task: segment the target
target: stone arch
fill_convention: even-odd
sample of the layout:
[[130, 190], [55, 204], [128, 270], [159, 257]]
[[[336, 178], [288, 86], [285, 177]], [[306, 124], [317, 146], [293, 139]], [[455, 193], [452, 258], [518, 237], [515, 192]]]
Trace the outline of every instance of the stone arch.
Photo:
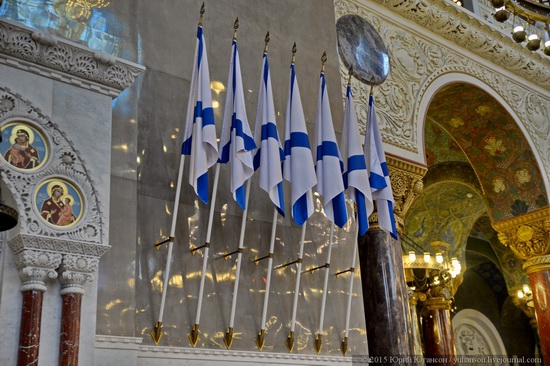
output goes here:
[[[33, 236], [58, 237], [93, 244], [101, 244], [105, 242], [105, 223], [101, 213], [96, 190], [79, 152], [75, 149], [73, 144], [50, 118], [45, 115], [29, 101], [0, 85], [0, 125], [4, 126], [11, 121], [18, 120], [24, 121], [41, 132], [46, 138], [49, 151], [48, 161], [38, 169], [26, 172], [15, 168], [9, 164], [2, 158], [0, 164], [0, 176], [12, 195], [18, 208], [20, 233]], [[54, 227], [45, 223], [41, 218], [34, 201], [37, 185], [51, 177], [56, 177], [70, 182], [81, 191], [85, 203], [83, 217], [76, 225], [65, 228]], [[99, 254], [92, 250], [95, 246], [90, 246], [91, 254]], [[70, 251], [69, 248], [55, 248], [64, 251]]]
[[[484, 355], [493, 356], [508, 356], [503, 342], [496, 328], [490, 320], [482, 313], [473, 309], [464, 309], [457, 313], [452, 319], [454, 336], [457, 344], [457, 356], [480, 356]], [[462, 343], [468, 343], [471, 339], [472, 344], [469, 348], [466, 344], [462, 347]], [[503, 361], [503, 365], [509, 365], [507, 361]], [[471, 349], [471, 353], [467, 352]], [[488, 353], [481, 353], [484, 351]]]
[[[427, 165], [424, 133], [428, 119], [438, 124], [454, 139], [474, 169], [479, 179], [488, 202], [489, 215], [492, 222], [499, 222], [521, 214], [548, 207], [548, 181], [543, 162], [534, 140], [523, 124], [518, 122], [522, 120], [510, 103], [488, 84], [470, 75], [452, 72], [431, 77], [423, 86], [419, 94], [419, 102], [417, 106], [417, 133], [422, 137], [420, 147], [423, 158], [423, 163]], [[479, 100], [479, 105], [468, 107], [457, 108], [456, 103], [457, 96]], [[518, 146], [523, 147], [521, 151], [516, 150]], [[489, 168], [492, 172], [482, 172]], [[476, 133], [485, 135], [476, 137]], [[478, 141], [474, 138], [485, 138]]]

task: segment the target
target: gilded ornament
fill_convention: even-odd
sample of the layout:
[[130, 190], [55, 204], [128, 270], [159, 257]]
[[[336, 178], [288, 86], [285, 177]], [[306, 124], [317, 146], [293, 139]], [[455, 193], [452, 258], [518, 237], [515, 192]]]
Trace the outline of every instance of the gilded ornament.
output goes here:
[[491, 109], [489, 106], [485, 105], [481, 105], [476, 108], [476, 113], [477, 113], [482, 116], [486, 115], [491, 113]]
[[503, 144], [502, 140], [498, 140], [494, 137], [489, 137], [486, 141], [485, 149], [488, 151], [489, 155], [493, 156], [497, 156], [502, 154], [506, 149], [503, 145]]
[[505, 191], [506, 189], [505, 183], [503, 178], [497, 178], [493, 180], [493, 191], [496, 193], [500, 193]]
[[452, 127], [456, 128], [460, 127], [464, 125], [464, 121], [460, 118], [452, 118], [449, 123]]
[[532, 178], [532, 176], [528, 169], [523, 168], [525, 169], [520, 169], [515, 172], [515, 173], [517, 180], [520, 184], [524, 184], [530, 182]]
[[534, 234], [534, 230], [530, 226], [524, 225], [523, 225], [518, 228], [517, 232], [517, 236], [520, 241], [525, 242], [531, 240]]

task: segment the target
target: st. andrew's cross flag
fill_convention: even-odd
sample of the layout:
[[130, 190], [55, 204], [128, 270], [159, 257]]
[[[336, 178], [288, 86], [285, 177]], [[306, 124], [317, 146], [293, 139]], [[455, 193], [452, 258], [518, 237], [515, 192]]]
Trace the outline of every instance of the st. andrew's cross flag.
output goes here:
[[294, 64], [292, 62], [290, 72], [290, 89], [286, 112], [285, 129], [285, 139], [284, 146], [285, 160], [283, 164], [283, 173], [284, 179], [290, 183], [291, 187], [292, 216], [296, 224], [301, 227], [304, 224], [314, 211], [313, 198], [311, 189], [317, 184], [317, 180], [314, 167], [302, 104]]
[[373, 211], [373, 203], [370, 184], [369, 183], [369, 176], [367, 168], [359, 130], [352, 92], [351, 85], [347, 85], [344, 119], [344, 123], [341, 144], [341, 149], [344, 167], [344, 185], [347, 191], [349, 200], [355, 203], [357, 212], [356, 220], [359, 227], [359, 234], [364, 235], [368, 229], [368, 218]]
[[388, 167], [386, 161], [381, 136], [379, 130], [373, 95], [370, 95], [366, 134], [365, 137], [365, 152], [369, 174], [369, 181], [371, 188], [373, 200], [377, 203], [378, 222], [381, 228], [389, 233], [396, 240], [398, 239], [394, 215], [393, 212], [394, 203]]
[[284, 153], [281, 145], [277, 128], [273, 98], [270, 71], [267, 52], [263, 54], [263, 64], [259, 91], [258, 104], [255, 126], [255, 141], [258, 148], [255, 153], [254, 160], [254, 170], [260, 169], [260, 180], [259, 184], [262, 189], [268, 193], [271, 200], [280, 214], [284, 217], [285, 213], [283, 187], [282, 162], [284, 159]]
[[343, 174], [343, 165], [338, 147], [334, 130], [324, 72], [321, 72], [320, 79], [320, 86], [316, 119], [315, 140], [316, 144], [315, 157], [316, 165], [315, 167], [317, 179], [317, 192], [323, 197], [323, 210], [326, 217], [340, 228], [344, 226], [348, 219], [344, 191]]
[[231, 176], [230, 181], [230, 189], [235, 200], [243, 210], [246, 209], [245, 194], [244, 183], [254, 174], [253, 158], [252, 153], [256, 146], [249, 125], [246, 113], [237, 41], [233, 38], [232, 49], [228, 80], [228, 89], [226, 97], [220, 146], [220, 150], [219, 163], [230, 163]]
[[196, 193], [204, 203], [208, 204], [208, 169], [216, 163], [218, 155], [218, 151], [216, 131], [212, 106], [212, 101], [209, 72], [205, 41], [202, 26], [199, 25], [197, 33], [197, 40], [191, 85], [189, 96], [184, 137], [182, 147], [182, 155], [190, 155], [189, 182], [193, 187]]

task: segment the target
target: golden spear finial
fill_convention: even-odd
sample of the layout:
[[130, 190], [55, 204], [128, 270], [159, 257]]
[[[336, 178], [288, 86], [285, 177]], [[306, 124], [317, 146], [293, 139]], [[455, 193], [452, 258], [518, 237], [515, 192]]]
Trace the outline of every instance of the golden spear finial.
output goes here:
[[205, 5], [203, 1], [201, 8], [200, 9], [199, 26], [202, 26], [203, 22], [203, 15], [205, 11]]
[[321, 72], [324, 72], [325, 68], [325, 64], [327, 60], [327, 58], [326, 51], [325, 51], [322, 56], [321, 58], [322, 64], [321, 68]]
[[349, 69], [348, 78], [348, 86], [351, 85], [351, 82], [353, 74], [353, 69], [352, 65]]
[[270, 40], [270, 36], [269, 31], [268, 31], [265, 37], [265, 40], [264, 53], [267, 53], [268, 51], [268, 44]]
[[292, 56], [291, 63], [294, 64], [295, 62], [295, 54], [297, 50], [296, 43], [294, 42], [292, 50]]
[[237, 17], [234, 23], [234, 29], [233, 40], [236, 40], [237, 38], [237, 31], [239, 27], [239, 21], [238, 17]]

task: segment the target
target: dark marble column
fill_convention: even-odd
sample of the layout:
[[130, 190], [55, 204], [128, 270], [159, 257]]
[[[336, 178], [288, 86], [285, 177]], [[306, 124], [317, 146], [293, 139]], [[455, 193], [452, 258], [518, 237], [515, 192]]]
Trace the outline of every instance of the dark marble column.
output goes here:
[[414, 345], [414, 353], [417, 362], [417, 366], [425, 366], [422, 343], [422, 335], [420, 331], [419, 316], [417, 310], [418, 301], [426, 301], [426, 293], [416, 292], [409, 290], [409, 305], [412, 321], [412, 328], [413, 330], [412, 337]]
[[22, 294], [23, 300], [22, 305], [21, 320], [19, 338], [18, 366], [24, 366], [38, 364], [38, 360], [40, 337], [40, 331], [42, 308], [43, 295], [45, 288], [42, 290], [33, 290], [23, 291]]
[[425, 361], [426, 365], [447, 365], [452, 366], [456, 365], [456, 351], [450, 313], [450, 301], [442, 297], [431, 297], [426, 300], [422, 313], [423, 321], [423, 326], [425, 353]]
[[545, 365], [550, 365], [550, 256], [542, 256], [533, 258], [525, 262], [524, 266], [525, 270], [528, 275], [533, 295], [533, 300], [538, 328], [539, 339], [541, 348], [541, 352], [543, 356]]
[[414, 330], [412, 328], [408, 297], [403, 266], [401, 249], [398, 241], [393, 240], [386, 232], [371, 227], [365, 235], [359, 238], [359, 252], [362, 288], [369, 352], [369, 356], [380, 357], [381, 364], [392, 365], [392, 357], [412, 357], [414, 353], [414, 344], [411, 335]]
[[78, 365], [80, 329], [81, 307], [82, 293], [67, 293], [62, 296], [63, 305], [62, 306], [62, 313], [60, 341], [59, 366], [74, 366]]

